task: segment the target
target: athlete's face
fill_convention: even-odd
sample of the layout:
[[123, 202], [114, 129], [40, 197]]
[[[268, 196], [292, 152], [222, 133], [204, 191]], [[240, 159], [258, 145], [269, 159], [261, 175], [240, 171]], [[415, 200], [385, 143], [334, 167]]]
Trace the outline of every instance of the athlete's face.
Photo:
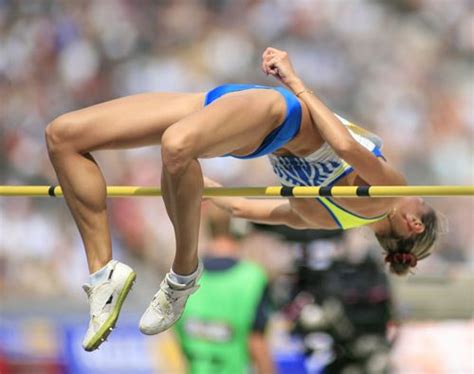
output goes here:
[[406, 239], [421, 233], [425, 230], [425, 226], [422, 221], [422, 217], [429, 212], [429, 208], [421, 198], [417, 197], [404, 197], [398, 200], [392, 211], [389, 215], [389, 220], [391, 225], [391, 229], [394, 235]]

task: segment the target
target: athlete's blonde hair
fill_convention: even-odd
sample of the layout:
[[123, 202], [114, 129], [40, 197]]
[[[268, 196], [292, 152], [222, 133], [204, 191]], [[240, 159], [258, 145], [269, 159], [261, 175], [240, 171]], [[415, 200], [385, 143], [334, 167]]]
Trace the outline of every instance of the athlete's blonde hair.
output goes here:
[[424, 231], [409, 238], [401, 238], [393, 233], [382, 235], [375, 235], [378, 241], [386, 253], [385, 262], [389, 264], [390, 271], [398, 275], [406, 275], [409, 271], [411, 267], [415, 267], [418, 261], [428, 257], [438, 236], [439, 230], [439, 221], [438, 216], [434, 209], [430, 208], [431, 209], [420, 218], [425, 227]]

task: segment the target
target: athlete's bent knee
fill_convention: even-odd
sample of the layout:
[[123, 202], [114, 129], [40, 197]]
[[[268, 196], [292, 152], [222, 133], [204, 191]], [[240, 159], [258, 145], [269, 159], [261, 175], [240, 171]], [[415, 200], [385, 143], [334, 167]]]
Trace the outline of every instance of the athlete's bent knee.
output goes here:
[[45, 132], [45, 138], [48, 150], [51, 155], [59, 153], [63, 151], [74, 149], [74, 139], [79, 134], [75, 134], [74, 125], [75, 120], [71, 114], [63, 114], [55, 119], [46, 127]]
[[66, 132], [65, 128], [67, 127], [66, 114], [56, 118], [46, 127], [45, 132], [45, 138], [49, 154], [54, 154], [58, 152], [62, 148], [63, 148]]
[[169, 128], [164, 133], [161, 140], [161, 150], [163, 166], [171, 175], [179, 175], [186, 169], [193, 156], [193, 142], [190, 136], [179, 132]]

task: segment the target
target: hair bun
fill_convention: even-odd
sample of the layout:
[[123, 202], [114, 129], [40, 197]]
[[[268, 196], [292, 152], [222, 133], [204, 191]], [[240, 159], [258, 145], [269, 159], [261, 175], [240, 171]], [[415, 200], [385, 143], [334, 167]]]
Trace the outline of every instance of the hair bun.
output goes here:
[[412, 253], [406, 253], [398, 252], [396, 253], [391, 253], [387, 254], [385, 258], [385, 262], [392, 264], [408, 265], [411, 267], [415, 267], [417, 264], [417, 257]]

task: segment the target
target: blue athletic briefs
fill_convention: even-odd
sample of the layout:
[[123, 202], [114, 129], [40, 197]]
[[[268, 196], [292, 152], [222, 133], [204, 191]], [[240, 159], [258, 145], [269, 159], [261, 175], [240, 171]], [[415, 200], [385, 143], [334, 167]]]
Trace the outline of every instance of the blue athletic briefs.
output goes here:
[[282, 147], [294, 138], [300, 129], [302, 114], [301, 106], [297, 98], [293, 93], [282, 87], [276, 87], [248, 84], [224, 84], [213, 89], [207, 93], [205, 100], [205, 106], [222, 96], [228, 93], [251, 89], [272, 89], [277, 91], [285, 98], [287, 109], [285, 118], [281, 125], [268, 134], [259, 147], [253, 153], [243, 156], [225, 155], [243, 159], [255, 158], [266, 155], [273, 152]]

